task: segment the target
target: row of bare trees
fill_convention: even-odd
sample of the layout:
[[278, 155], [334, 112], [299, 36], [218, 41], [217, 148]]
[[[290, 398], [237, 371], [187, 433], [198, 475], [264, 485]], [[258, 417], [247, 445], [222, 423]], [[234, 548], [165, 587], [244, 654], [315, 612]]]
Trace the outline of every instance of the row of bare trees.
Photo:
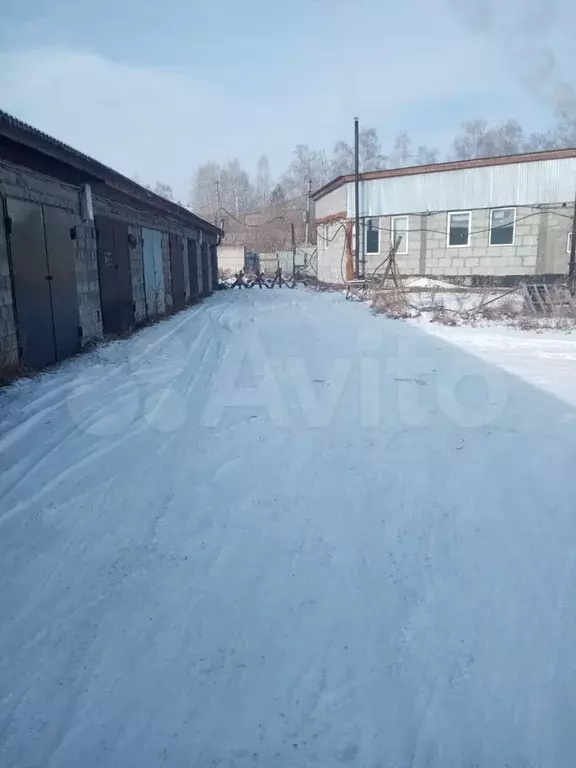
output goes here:
[[[235, 158], [224, 165], [209, 161], [198, 167], [193, 177], [188, 203], [196, 213], [218, 224], [223, 224], [227, 232], [227, 242], [236, 242], [258, 250], [290, 247], [290, 224], [294, 223], [300, 241], [303, 231], [309, 179], [315, 189], [337, 176], [354, 172], [354, 155], [351, 143], [340, 140], [334, 147], [331, 154], [305, 145], [296, 145], [290, 164], [278, 179], [272, 177], [267, 156], [261, 155], [253, 178]], [[537, 150], [576, 146], [576, 111], [568, 104], [565, 109], [557, 108], [557, 123], [548, 132], [525, 134], [521, 125], [512, 119], [493, 125], [482, 119], [471, 120], [462, 124], [447, 155], [443, 156], [435, 149], [426, 145], [414, 145], [407, 132], [400, 132], [388, 151], [384, 151], [376, 130], [371, 127], [360, 131], [360, 171], [423, 165], [446, 160], [461, 160], [492, 156], [501, 156]], [[174, 200], [170, 186], [158, 181], [152, 191]]]
[[[309, 178], [316, 189], [335, 176], [354, 172], [354, 157], [352, 144], [341, 140], [335, 145], [331, 154], [302, 145], [295, 147], [291, 163], [279, 179], [272, 179], [266, 154], [259, 159], [254, 179], [249, 175], [236, 158], [223, 166], [210, 162], [201, 165], [194, 174], [188, 202], [195, 211], [214, 221], [218, 219], [218, 185], [222, 208], [235, 216], [256, 210], [262, 210], [271, 205], [280, 205], [292, 199], [306, 196]], [[460, 160], [491, 156], [496, 156], [576, 145], [576, 121], [571, 110], [559, 111], [555, 127], [544, 133], [532, 133], [526, 136], [519, 122], [511, 119], [492, 126], [484, 118], [464, 122], [454, 139], [450, 152], [444, 157], [435, 149], [425, 145], [414, 146], [407, 132], [398, 134], [389, 151], [384, 152], [376, 130], [372, 128], [362, 130], [360, 136], [360, 165], [362, 171], [428, 164], [445, 160]], [[162, 194], [160, 183], [155, 190]]]

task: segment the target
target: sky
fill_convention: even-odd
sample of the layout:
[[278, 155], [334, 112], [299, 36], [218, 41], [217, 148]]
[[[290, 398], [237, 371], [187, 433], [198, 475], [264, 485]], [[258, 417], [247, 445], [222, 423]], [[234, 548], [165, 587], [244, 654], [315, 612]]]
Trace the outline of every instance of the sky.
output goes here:
[[260, 156], [266, 153], [274, 176], [286, 168], [297, 143], [330, 151], [337, 140], [351, 138], [355, 114], [364, 126], [377, 128], [385, 150], [400, 131], [407, 130], [415, 143], [428, 143], [446, 153], [461, 121], [482, 117], [492, 121], [515, 117], [529, 130], [544, 130], [554, 122], [554, 82], [576, 77], [576, 45], [571, 44], [576, 21], [574, 0], [393, 0], [293, 0], [283, 4], [267, 0], [23, 0], [3, 8], [0, 20], [0, 107], [8, 112], [143, 183], [168, 182], [178, 197], [187, 200], [193, 171], [203, 161], [223, 162], [236, 157], [252, 173]]

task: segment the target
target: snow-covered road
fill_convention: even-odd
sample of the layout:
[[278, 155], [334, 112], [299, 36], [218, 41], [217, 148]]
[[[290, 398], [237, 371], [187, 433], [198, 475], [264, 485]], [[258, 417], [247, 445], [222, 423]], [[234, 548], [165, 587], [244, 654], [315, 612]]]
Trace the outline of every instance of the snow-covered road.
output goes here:
[[[106, 345], [37, 379], [19, 383], [0, 394], [0, 765], [4, 768], [206, 768], [304, 768], [348, 765], [363, 768], [572, 768], [576, 751], [576, 497], [571, 482], [576, 460], [576, 407], [564, 382], [559, 393], [545, 386], [546, 360], [537, 386], [516, 358], [507, 366], [505, 350], [451, 345], [448, 328], [433, 336], [420, 327], [379, 317], [335, 294], [255, 290], [237, 293], [226, 292], [128, 340]], [[552, 348], [563, 357], [562, 373], [576, 382], [576, 343]]]

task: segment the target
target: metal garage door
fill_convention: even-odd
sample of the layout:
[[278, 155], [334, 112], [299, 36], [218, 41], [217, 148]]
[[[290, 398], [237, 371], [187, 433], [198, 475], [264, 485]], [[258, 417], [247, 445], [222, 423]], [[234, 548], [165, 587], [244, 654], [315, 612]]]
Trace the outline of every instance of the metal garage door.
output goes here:
[[134, 302], [133, 298], [128, 237], [128, 224], [101, 216], [95, 216], [98, 247], [98, 261], [103, 327], [104, 333], [119, 334], [123, 333], [132, 327], [134, 322]]
[[217, 249], [216, 245], [211, 245], [210, 248], [211, 270], [212, 284], [212, 288], [216, 291], [218, 288], [219, 281], [218, 274], [218, 268]]
[[209, 255], [208, 248], [206, 243], [202, 243], [201, 248], [202, 283], [202, 296], [208, 296], [211, 291], [211, 283], [209, 259]]
[[172, 289], [173, 305], [174, 311], [178, 311], [184, 308], [186, 303], [183, 256], [183, 246], [182, 239], [179, 235], [169, 234], [170, 254], [170, 260], [172, 284]]
[[15, 304], [21, 360], [29, 368], [42, 368], [56, 361], [56, 357], [49, 275], [42, 209], [40, 205], [8, 198], [6, 204]]
[[64, 359], [80, 350], [79, 309], [75, 268], [76, 248], [71, 236], [75, 217], [63, 210], [44, 206], [44, 224], [50, 276], [50, 286], [57, 359]]
[[143, 246], [145, 291], [147, 314], [150, 319], [165, 314], [165, 291], [162, 249], [162, 233], [153, 229], [142, 228]]
[[199, 293], [198, 272], [198, 264], [197, 241], [192, 238], [188, 238], [188, 257], [189, 265], [190, 287], [190, 302], [192, 303], [198, 300]]

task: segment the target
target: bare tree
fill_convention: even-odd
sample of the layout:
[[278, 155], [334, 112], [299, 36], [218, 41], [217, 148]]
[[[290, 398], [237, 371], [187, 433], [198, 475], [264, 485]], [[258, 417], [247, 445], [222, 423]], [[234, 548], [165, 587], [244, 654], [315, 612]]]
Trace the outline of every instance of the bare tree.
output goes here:
[[270, 199], [272, 185], [268, 158], [265, 154], [258, 159], [256, 178], [254, 187], [255, 201], [258, 207], [261, 208], [267, 205]]
[[413, 161], [415, 165], [426, 165], [433, 164], [438, 162], [438, 153], [436, 149], [431, 148], [426, 145], [419, 145], [413, 157]]
[[225, 208], [236, 216], [249, 211], [254, 205], [254, 196], [252, 187], [248, 173], [242, 168], [237, 158], [233, 159], [222, 169], [221, 184], [221, 196], [223, 208]]
[[213, 162], [208, 162], [198, 167], [192, 179], [192, 189], [190, 195], [189, 202], [192, 209], [198, 214], [214, 222], [219, 220], [217, 193], [217, 182], [221, 182], [222, 178], [222, 168], [217, 164]]
[[308, 180], [312, 180], [313, 187], [320, 187], [332, 177], [331, 168], [324, 151], [311, 150], [308, 145], [297, 145], [294, 151], [293, 159], [287, 170], [283, 176], [281, 182], [289, 198], [303, 197], [307, 196]]
[[413, 158], [411, 146], [411, 140], [407, 132], [403, 130], [395, 139], [390, 159], [392, 167], [397, 168], [406, 167], [413, 164]]
[[[387, 166], [387, 158], [382, 152], [381, 145], [375, 128], [360, 129], [359, 140], [359, 163], [361, 172], [379, 170]], [[331, 175], [336, 176], [354, 173], [354, 149], [352, 145], [344, 141], [339, 141], [334, 147], [331, 168]]]
[[162, 196], [168, 200], [173, 201], [174, 198], [171, 186], [163, 182], [157, 181], [153, 190], [155, 194]]

